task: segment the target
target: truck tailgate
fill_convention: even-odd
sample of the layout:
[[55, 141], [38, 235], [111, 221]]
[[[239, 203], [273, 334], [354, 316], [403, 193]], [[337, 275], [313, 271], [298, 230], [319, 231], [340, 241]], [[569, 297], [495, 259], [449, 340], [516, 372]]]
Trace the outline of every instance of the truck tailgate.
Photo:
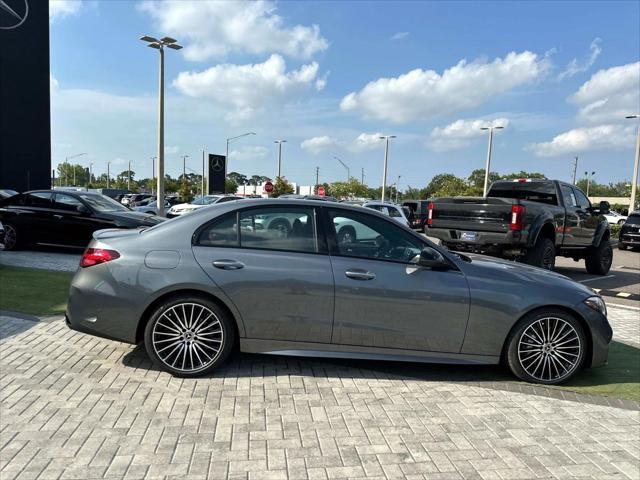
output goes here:
[[431, 228], [436, 228], [479, 231], [502, 232], [508, 232], [511, 219], [511, 205], [518, 202], [512, 199], [490, 198], [477, 198], [467, 197], [465, 198], [450, 198], [433, 201], [433, 207]]

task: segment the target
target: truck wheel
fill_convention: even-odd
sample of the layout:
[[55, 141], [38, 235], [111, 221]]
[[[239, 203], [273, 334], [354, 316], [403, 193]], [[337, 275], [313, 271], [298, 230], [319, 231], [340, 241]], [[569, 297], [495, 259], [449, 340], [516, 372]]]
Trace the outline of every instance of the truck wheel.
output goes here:
[[585, 259], [587, 273], [599, 275], [605, 275], [609, 272], [613, 258], [613, 251], [608, 239], [602, 239], [597, 247], [590, 249]]
[[627, 250], [627, 246], [625, 245], [621, 242], [619, 242], [618, 245], [618, 249], [621, 250]]
[[533, 248], [528, 249], [524, 257], [524, 262], [530, 265], [542, 268], [549, 270], [553, 270], [555, 263], [555, 248], [554, 244], [550, 239], [542, 237], [537, 240]]

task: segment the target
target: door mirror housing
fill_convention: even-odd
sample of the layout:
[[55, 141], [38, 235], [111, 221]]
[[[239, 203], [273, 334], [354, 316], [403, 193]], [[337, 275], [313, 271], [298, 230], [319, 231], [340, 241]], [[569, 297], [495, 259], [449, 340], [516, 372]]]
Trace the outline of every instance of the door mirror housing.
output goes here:
[[605, 201], [601, 201], [600, 203], [599, 201], [599, 208], [600, 214], [606, 214], [610, 213], [610, 206], [609, 202]]
[[83, 205], [79, 205], [76, 210], [77, 210], [78, 213], [85, 215], [90, 213], [90, 211], [87, 207]]
[[420, 254], [418, 263], [420, 266], [430, 268], [436, 270], [446, 270], [451, 268], [451, 266], [441, 253], [435, 249], [431, 247], [424, 247]]

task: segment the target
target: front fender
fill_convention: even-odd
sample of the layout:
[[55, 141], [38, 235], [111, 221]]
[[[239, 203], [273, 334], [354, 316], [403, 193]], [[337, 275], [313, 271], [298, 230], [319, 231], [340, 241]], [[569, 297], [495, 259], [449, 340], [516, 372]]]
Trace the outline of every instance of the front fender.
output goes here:
[[610, 237], [610, 232], [609, 225], [606, 220], [601, 220], [598, 225], [592, 242], [592, 246], [597, 247], [600, 243], [606, 233], [609, 233], [609, 239]]

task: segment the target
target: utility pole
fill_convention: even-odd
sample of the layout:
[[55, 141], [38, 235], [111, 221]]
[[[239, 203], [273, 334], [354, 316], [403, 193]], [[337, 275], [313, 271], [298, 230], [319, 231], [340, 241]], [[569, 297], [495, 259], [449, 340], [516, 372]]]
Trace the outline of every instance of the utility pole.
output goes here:
[[153, 157], [151, 157], [152, 163], [152, 183], [151, 194], [155, 193], [154, 192], [153, 184], [155, 183], [155, 178], [156, 180], [155, 173], [155, 166], [157, 157], [155, 156]]
[[337, 160], [347, 171], [347, 182], [349, 182], [351, 177], [350, 176], [350, 171], [349, 167], [338, 157], [336, 156], [332, 157]]
[[364, 184], [364, 168], [362, 168], [361, 171], [361, 183]]
[[145, 36], [139, 38], [143, 41], [148, 42], [149, 47], [158, 50], [159, 54], [159, 86], [158, 109], [158, 166], [157, 189], [157, 210], [158, 216], [164, 216], [164, 126], [164, 48], [166, 47], [174, 50], [178, 50], [182, 48], [175, 39], [166, 36], [159, 40], [153, 37]]
[[202, 149], [202, 167], [201, 188], [201, 196], [204, 197], [205, 193], [205, 163], [206, 165], [205, 158], [205, 149]]
[[385, 200], [386, 185], [387, 177], [388, 154], [389, 142], [390, 139], [396, 138], [396, 135], [389, 135], [385, 136], [380, 136], [379, 138], [385, 141], [385, 151], [383, 169], [383, 175], [382, 188], [381, 201], [384, 202]]
[[576, 185], [576, 175], [578, 163], [578, 156], [576, 155], [574, 159], [573, 179], [573, 185]]
[[585, 176], [587, 176], [587, 189], [586, 193], [587, 197], [589, 197], [590, 185], [593, 176], [597, 172], [593, 171], [592, 171], [590, 175], [588, 171], [587, 173], [585, 170]]
[[282, 150], [282, 143], [286, 143], [287, 140], [276, 140], [275, 143], [278, 144], [278, 173], [277, 178], [281, 177], [281, 170]]
[[190, 157], [188, 156], [190, 155], [182, 155], [181, 157], [183, 160], [183, 182], [186, 182], [186, 158]]
[[[640, 160], [640, 125], [639, 125], [637, 134], [636, 143], [636, 147], [634, 164], [632, 177], [631, 182], [631, 192], [629, 210], [629, 215], [635, 208], [636, 197], [638, 178], [638, 172]], [[640, 114], [631, 115], [625, 117], [628, 119], [636, 119], [640, 118]]]
[[246, 136], [252, 135], [256, 135], [256, 133], [254, 132], [248, 132], [243, 134], [232, 137], [226, 139], [226, 152], [225, 156], [226, 160], [226, 164], [227, 172], [229, 171], [229, 144], [235, 140]]
[[316, 179], [315, 186], [316, 184], [315, 192], [313, 193], [317, 194], [319, 183], [319, 168], [317, 165], [316, 170]]
[[481, 127], [481, 130], [489, 130], [489, 138], [487, 154], [484, 183], [483, 196], [486, 198], [489, 184], [490, 169], [492, 150], [493, 129], [503, 129], [503, 126], [488, 126], [486, 127]]
[[110, 188], [110, 163], [112, 162], [107, 162], [107, 188]]
[[130, 190], [131, 171], [131, 163], [129, 160], [128, 165], [128, 172], [127, 185], [127, 189]]
[[396, 185], [396, 196], [395, 203], [398, 203], [398, 198], [399, 184], [401, 176], [402, 175], [398, 175], [398, 177]]

